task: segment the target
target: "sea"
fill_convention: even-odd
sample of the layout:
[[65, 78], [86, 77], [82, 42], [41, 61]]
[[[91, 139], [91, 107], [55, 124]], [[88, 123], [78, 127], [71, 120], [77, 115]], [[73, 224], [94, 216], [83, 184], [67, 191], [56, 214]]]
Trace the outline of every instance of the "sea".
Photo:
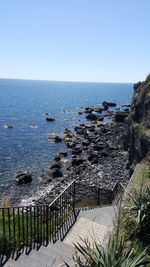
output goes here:
[[[13, 204], [20, 203], [21, 200], [32, 196], [46, 186], [39, 178], [40, 175], [47, 175], [47, 171], [55, 155], [61, 150], [65, 150], [66, 146], [62, 143], [56, 143], [49, 137], [55, 134], [62, 136], [65, 128], [73, 130], [76, 125], [86, 122], [85, 114], [81, 115], [78, 114], [84, 107], [91, 106], [99, 107], [103, 101], [111, 101], [116, 102], [119, 108], [121, 105], [130, 103], [133, 95], [133, 83], [99, 83], [77, 82], [44, 81], [34, 80], [0, 79], [0, 200], [2, 204], [5, 200]], [[14, 175], [21, 170], [27, 170], [32, 173], [33, 181], [29, 184], [23, 185], [19, 185], [14, 182]], [[46, 121], [47, 116], [55, 118], [55, 121], [51, 122]], [[5, 128], [10, 125], [14, 128]]]

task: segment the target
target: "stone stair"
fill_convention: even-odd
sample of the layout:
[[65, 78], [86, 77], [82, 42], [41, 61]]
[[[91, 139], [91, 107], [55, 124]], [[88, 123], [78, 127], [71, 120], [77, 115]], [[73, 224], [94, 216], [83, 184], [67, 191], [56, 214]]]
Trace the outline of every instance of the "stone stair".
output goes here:
[[47, 247], [42, 246], [37, 250], [32, 250], [27, 256], [25, 253], [21, 254], [19, 258], [16, 260], [10, 258], [4, 265], [2, 262], [0, 266], [11, 267], [56, 267], [67, 266], [63, 263], [66, 262], [71, 266], [74, 266], [73, 263], [72, 257], [75, 251], [73, 243], [81, 242], [80, 236], [83, 240], [88, 238], [92, 244], [93, 240], [93, 236], [99, 242], [103, 245], [107, 242], [109, 236], [113, 229], [114, 224], [116, 219], [117, 212], [115, 207], [110, 206], [108, 207], [97, 208], [93, 209], [81, 210], [79, 214], [76, 222], [65, 238], [62, 242], [58, 240], [56, 243], [49, 243]]

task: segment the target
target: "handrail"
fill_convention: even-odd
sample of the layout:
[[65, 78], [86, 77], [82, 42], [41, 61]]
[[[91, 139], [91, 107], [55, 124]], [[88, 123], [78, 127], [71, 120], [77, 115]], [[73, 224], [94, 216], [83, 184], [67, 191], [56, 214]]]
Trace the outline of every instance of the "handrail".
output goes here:
[[47, 206], [50, 207], [59, 199], [70, 186], [74, 183], [75, 183], [76, 180], [73, 180], [60, 194]]
[[1, 238], [0, 247], [0, 254], [4, 254], [8, 251], [11, 253], [17, 250], [21, 250], [23, 247], [34, 248], [36, 244], [42, 244], [44, 245], [51, 241], [55, 242], [59, 239], [63, 239], [67, 232], [70, 228], [72, 223], [76, 220], [76, 216], [78, 211], [75, 210], [75, 179], [48, 205], [20, 206], [15, 207], [13, 206], [0, 208], [0, 234]]
[[31, 205], [26, 205], [12, 206], [14, 205], [6, 206], [7, 207], [0, 206], [0, 209], [4, 209], [15, 208], [23, 208], [21, 207], [25, 208], [29, 208], [40, 207], [48, 207], [46, 206], [50, 207], [63, 193], [77, 180], [74, 179], [60, 194], [49, 204], [45, 204]]

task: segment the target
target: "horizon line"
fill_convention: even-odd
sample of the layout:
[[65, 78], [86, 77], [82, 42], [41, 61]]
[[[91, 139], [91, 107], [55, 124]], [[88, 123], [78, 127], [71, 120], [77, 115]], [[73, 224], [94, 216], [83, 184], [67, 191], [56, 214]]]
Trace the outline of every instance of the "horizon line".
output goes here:
[[82, 83], [124, 83], [133, 84], [136, 82], [123, 82], [119, 81], [115, 82], [117, 81], [113, 82], [99, 81], [82, 81], [66, 80], [56, 80], [40, 79], [36, 79], [32, 78], [34, 79], [26, 78], [13, 78], [9, 77], [9, 78], [4, 77], [0, 77], [0, 79], [4, 79], [7, 80], [5, 79], [14, 80], [22, 80], [37, 81], [45, 81], [49, 82], [47, 81], [52, 82], [67, 82]]

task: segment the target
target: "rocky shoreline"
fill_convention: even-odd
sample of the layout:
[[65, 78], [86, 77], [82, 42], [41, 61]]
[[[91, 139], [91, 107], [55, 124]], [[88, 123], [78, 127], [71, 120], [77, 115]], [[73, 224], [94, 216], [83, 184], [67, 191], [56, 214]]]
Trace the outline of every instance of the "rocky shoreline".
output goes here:
[[[26, 201], [21, 201], [21, 206], [23, 203], [27, 204], [38, 205], [49, 204], [71, 181], [75, 179], [84, 185], [93, 186], [107, 190], [112, 190], [117, 181], [124, 185], [128, 183], [131, 174], [127, 140], [129, 127], [126, 122], [126, 118], [129, 114], [129, 104], [123, 106], [121, 111], [118, 111], [118, 108], [115, 103], [104, 101], [102, 104], [102, 108], [92, 107], [88, 107], [82, 108], [81, 114], [86, 113], [87, 124], [80, 124], [74, 128], [74, 132], [65, 128], [63, 138], [56, 136], [52, 137], [55, 142], [64, 142], [67, 146], [66, 151], [60, 151], [55, 157], [53, 162], [48, 171], [51, 178], [41, 177], [41, 179], [45, 179], [45, 189], [37, 196], [30, 198]], [[68, 152], [72, 156], [66, 158]], [[112, 106], [114, 110], [110, 110]], [[108, 121], [104, 121], [106, 117]], [[90, 195], [90, 189], [89, 191], [89, 197]]]

